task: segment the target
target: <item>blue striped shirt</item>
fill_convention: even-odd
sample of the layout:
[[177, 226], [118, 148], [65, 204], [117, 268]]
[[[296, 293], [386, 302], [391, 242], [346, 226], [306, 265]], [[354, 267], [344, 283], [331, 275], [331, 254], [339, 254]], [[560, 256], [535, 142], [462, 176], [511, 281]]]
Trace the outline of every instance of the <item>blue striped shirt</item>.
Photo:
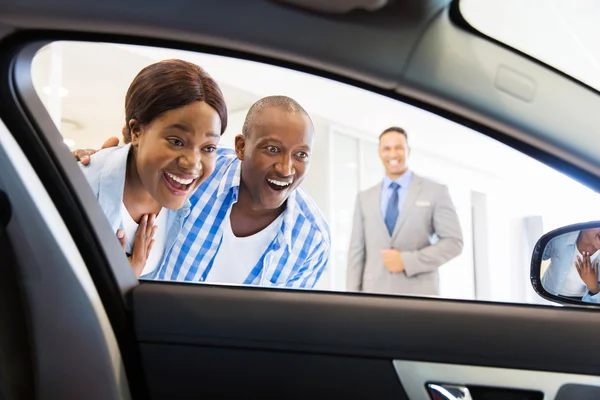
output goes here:
[[[223, 233], [222, 226], [228, 211], [237, 200], [239, 191], [241, 172], [241, 162], [232, 150], [219, 148], [215, 171], [196, 191], [190, 198], [191, 210], [183, 225], [181, 233], [168, 253], [163, 264], [152, 277], [153, 279], [198, 282], [204, 282], [210, 271], [221, 243]], [[329, 228], [327, 222], [314, 202], [302, 188], [297, 188], [288, 197], [281, 227], [243, 283], [253, 285], [299, 288], [313, 288], [328, 263], [331, 243]]]

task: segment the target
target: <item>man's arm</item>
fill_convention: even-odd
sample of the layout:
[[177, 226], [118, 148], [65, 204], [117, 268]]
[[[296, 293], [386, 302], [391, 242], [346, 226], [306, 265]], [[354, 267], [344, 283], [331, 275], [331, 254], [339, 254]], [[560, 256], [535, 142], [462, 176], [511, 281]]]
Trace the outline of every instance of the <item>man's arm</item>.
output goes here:
[[364, 267], [366, 258], [365, 245], [364, 220], [360, 205], [360, 196], [357, 196], [355, 204], [355, 211], [347, 263], [347, 291], [361, 291]]
[[552, 238], [547, 244], [543, 252], [542, 256], [542, 260], [546, 260], [550, 258], [551, 258], [554, 242], [554, 241]]
[[[90, 156], [96, 153], [99, 150], [89, 149], [77, 149], [72, 152], [73, 155], [78, 162], [82, 165], [87, 166], [90, 161]], [[101, 149], [115, 147], [119, 145], [119, 139], [116, 137], [112, 137], [107, 139], [101, 147]]]
[[439, 239], [437, 243], [415, 251], [402, 251], [401, 255], [406, 275], [409, 277], [423, 273], [432, 272], [448, 261], [457, 256], [462, 252], [463, 242], [462, 234], [457, 214], [449, 193], [448, 188], [444, 186], [435, 204], [433, 219], [433, 223], [434, 231]]
[[315, 250], [313, 255], [308, 259], [304, 263], [293, 277], [289, 279], [283, 284], [281, 286], [292, 288], [313, 289], [321, 276], [328, 263], [330, 254], [330, 243], [322, 242]]

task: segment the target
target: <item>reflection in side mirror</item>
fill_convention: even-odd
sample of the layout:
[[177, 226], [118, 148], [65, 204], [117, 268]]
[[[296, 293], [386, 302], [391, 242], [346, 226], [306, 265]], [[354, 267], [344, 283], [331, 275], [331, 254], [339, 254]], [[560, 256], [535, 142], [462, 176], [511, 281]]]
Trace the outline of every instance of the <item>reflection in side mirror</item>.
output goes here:
[[535, 247], [532, 258], [531, 271], [531, 281], [534, 288], [539, 295], [549, 300], [565, 304], [571, 304], [600, 305], [600, 288], [598, 271], [600, 263], [600, 221], [586, 223], [567, 226], [548, 233], [541, 237]]

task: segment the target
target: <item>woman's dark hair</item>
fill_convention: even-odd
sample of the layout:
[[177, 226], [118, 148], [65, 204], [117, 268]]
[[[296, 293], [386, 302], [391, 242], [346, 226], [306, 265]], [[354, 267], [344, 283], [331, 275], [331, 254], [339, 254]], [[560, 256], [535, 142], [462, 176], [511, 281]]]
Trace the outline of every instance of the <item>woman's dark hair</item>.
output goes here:
[[133, 119], [142, 125], [147, 125], [164, 112], [182, 107], [198, 101], [204, 101], [218, 113], [221, 123], [221, 135], [225, 131], [227, 124], [227, 109], [223, 95], [218, 85], [211, 76], [196, 64], [176, 59], [162, 61], [149, 65], [140, 71], [131, 84], [127, 92], [125, 102], [125, 125], [123, 129], [124, 143], [131, 143], [131, 133], [128, 122]]

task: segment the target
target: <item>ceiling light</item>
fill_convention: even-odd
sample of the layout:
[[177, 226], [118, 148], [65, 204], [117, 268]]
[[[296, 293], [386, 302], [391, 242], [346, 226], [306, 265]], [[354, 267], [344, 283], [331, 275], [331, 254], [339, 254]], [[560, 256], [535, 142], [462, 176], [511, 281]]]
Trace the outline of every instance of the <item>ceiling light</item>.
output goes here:
[[[66, 88], [62, 87], [60, 87], [59, 90], [59, 96], [61, 97], [65, 97], [67, 96], [69, 92]], [[43, 88], [44, 95], [45, 94], [49, 96], [52, 94], [52, 88], [49, 86], [47, 86]]]
[[77, 121], [72, 119], [66, 118], [61, 118], [60, 131], [63, 135], [67, 135], [71, 133], [77, 134], [76, 130], [77, 131], [80, 131], [82, 129], [82, 125]]

